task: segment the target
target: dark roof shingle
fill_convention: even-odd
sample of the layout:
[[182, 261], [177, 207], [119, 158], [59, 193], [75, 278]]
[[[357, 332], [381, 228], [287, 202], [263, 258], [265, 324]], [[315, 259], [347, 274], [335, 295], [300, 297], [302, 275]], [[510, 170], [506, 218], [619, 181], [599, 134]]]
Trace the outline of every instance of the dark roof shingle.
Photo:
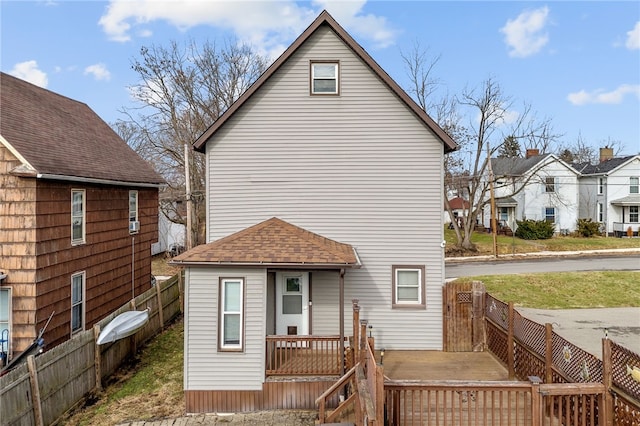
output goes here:
[[61, 176], [66, 178], [91, 179], [102, 181], [158, 185], [164, 183], [164, 179], [145, 161], [134, 151], [92, 110], [85, 104], [39, 87], [4, 73], [0, 73], [0, 135], [32, 167], [20, 169], [29, 171], [31, 175], [42, 175]]

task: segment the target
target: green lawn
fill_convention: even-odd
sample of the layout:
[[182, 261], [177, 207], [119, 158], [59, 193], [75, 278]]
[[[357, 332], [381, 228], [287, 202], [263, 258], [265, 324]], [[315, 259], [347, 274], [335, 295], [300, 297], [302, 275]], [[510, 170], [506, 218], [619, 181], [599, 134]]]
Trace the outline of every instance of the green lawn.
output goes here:
[[548, 273], [505, 275], [477, 276], [460, 279], [462, 281], [481, 281], [485, 284], [487, 291], [495, 297], [505, 302], [513, 302], [517, 306], [545, 309], [556, 309], [640, 306], [640, 272], [620, 271], [613, 271], [595, 272], [584, 272]]
[[[580, 238], [580, 237], [559, 236], [546, 240], [523, 240], [516, 237], [508, 237], [499, 235], [498, 238], [498, 254], [507, 254], [526, 253], [542, 251], [568, 251], [625, 248], [635, 248], [640, 249], [640, 238], [625, 238], [603, 237]], [[478, 251], [476, 254], [480, 255], [493, 254], [493, 239], [491, 234], [484, 232], [474, 232], [472, 236], [472, 242], [477, 245]], [[447, 242], [447, 249], [450, 255], [456, 243], [456, 236], [453, 230], [445, 229], [445, 239]], [[471, 255], [467, 253], [464, 255]]]

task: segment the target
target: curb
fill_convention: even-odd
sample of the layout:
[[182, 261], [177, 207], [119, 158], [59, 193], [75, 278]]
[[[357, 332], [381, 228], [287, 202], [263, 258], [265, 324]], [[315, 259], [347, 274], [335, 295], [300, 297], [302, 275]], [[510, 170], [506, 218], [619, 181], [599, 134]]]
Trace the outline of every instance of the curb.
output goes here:
[[502, 254], [498, 256], [489, 255], [485, 255], [462, 257], [451, 257], [445, 258], [445, 263], [485, 262], [511, 260], [537, 259], [542, 258], [577, 257], [600, 255], [608, 255], [610, 256], [624, 254], [640, 254], [640, 247], [638, 248], [608, 249], [596, 250], [564, 251], [546, 251], [525, 253], [507, 254]]

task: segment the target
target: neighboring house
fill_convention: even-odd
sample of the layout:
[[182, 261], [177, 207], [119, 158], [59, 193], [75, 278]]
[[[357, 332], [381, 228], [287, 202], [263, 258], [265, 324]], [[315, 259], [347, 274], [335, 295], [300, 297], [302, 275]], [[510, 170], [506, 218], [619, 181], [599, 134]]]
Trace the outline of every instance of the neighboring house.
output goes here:
[[[492, 158], [491, 163], [495, 179], [496, 217], [499, 225], [507, 226], [514, 231], [517, 229], [516, 221], [525, 219], [536, 220], [546, 220], [555, 224], [556, 233], [567, 233], [576, 230], [578, 215], [578, 180], [579, 174], [576, 170], [553, 154], [546, 154], [540, 155], [536, 149], [529, 149], [525, 158], [516, 157], [502, 158]], [[485, 227], [490, 228], [490, 209], [485, 207], [483, 221]]]
[[54, 313], [44, 335], [47, 347], [62, 343], [79, 331], [90, 328], [98, 321], [150, 287], [151, 271], [151, 244], [158, 240], [158, 189], [164, 180], [86, 105], [3, 73], [0, 77], [0, 270], [0, 327], [7, 338], [0, 350], [14, 356], [29, 346], [49, 318]]
[[[443, 223], [443, 153], [455, 149], [455, 144], [328, 13], [323, 12], [249, 89], [193, 145], [207, 156], [207, 243], [176, 257], [174, 263], [185, 267], [185, 326], [184, 383], [187, 412], [220, 411], [249, 411], [271, 407], [314, 408], [314, 400], [336, 380], [288, 378], [272, 379], [265, 357], [286, 350], [286, 338], [295, 339], [301, 349], [316, 349], [322, 336], [331, 336], [341, 345], [351, 332], [351, 301], [358, 298], [377, 346], [392, 349], [443, 349], [442, 289], [444, 280]], [[344, 351], [327, 352], [342, 357]], [[315, 371], [318, 361], [307, 366]]]
[[[456, 197], [449, 200], [449, 205], [453, 214], [455, 218], [460, 218], [460, 220], [468, 215], [469, 207], [469, 202], [461, 197]], [[451, 216], [446, 208], [447, 207], [443, 207], [443, 218], [445, 224], [451, 224]]]
[[614, 159], [612, 149], [606, 147], [600, 149], [600, 162], [594, 165], [590, 164], [573, 164], [574, 168], [582, 174], [579, 183], [580, 218], [589, 218], [602, 224], [604, 233], [620, 236], [625, 235], [630, 227], [634, 235], [638, 237], [640, 230], [640, 154]]

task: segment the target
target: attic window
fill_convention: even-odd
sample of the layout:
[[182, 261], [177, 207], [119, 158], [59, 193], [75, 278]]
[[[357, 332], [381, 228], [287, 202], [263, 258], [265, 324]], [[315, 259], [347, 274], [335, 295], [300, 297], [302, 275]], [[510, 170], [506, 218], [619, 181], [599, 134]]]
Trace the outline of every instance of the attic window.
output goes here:
[[311, 62], [311, 94], [326, 95], [335, 95], [339, 94], [339, 62]]

